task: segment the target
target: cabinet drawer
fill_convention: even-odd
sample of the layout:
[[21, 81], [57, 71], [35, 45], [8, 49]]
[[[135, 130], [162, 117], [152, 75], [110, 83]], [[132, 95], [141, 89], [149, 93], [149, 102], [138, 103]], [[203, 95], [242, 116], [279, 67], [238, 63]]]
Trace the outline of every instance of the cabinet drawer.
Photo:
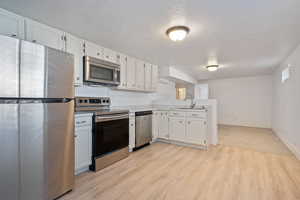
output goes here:
[[188, 112], [190, 113], [186, 113], [186, 117], [193, 118], [203, 118], [203, 119], [207, 118], [207, 113], [205, 112]]
[[88, 126], [92, 125], [92, 116], [77, 117], [76, 115], [75, 120], [75, 126], [78, 127], [84, 126]]
[[171, 111], [169, 113], [169, 117], [185, 117], [185, 112], [181, 112]]

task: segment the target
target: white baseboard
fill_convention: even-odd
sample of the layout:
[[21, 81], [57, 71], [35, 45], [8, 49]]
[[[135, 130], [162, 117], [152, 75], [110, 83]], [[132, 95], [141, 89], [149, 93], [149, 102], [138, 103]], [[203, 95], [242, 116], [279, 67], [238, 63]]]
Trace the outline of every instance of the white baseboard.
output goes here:
[[296, 146], [291, 143], [286, 139], [279, 134], [277, 133], [272, 129], [272, 130], [279, 138], [289, 149], [295, 156], [299, 161], [300, 159], [300, 151], [299, 148], [298, 150]]

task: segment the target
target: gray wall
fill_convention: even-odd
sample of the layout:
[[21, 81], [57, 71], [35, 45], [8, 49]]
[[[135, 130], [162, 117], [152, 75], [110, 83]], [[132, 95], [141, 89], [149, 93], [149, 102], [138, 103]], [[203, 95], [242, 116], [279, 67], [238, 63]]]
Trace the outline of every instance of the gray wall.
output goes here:
[[[273, 75], [273, 100], [272, 127], [274, 131], [289, 147], [297, 156], [300, 160], [300, 45], [281, 65], [279, 68], [277, 68]], [[281, 72], [290, 64], [290, 79], [283, 83], [281, 81]]]

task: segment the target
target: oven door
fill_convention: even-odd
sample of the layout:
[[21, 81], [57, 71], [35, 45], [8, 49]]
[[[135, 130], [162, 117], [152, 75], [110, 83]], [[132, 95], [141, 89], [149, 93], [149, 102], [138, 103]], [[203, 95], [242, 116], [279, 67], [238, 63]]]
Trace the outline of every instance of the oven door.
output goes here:
[[86, 56], [84, 58], [84, 81], [87, 82], [98, 83], [102, 84], [119, 85], [120, 83], [120, 66], [117, 64], [102, 60]]
[[128, 114], [109, 115], [101, 116], [95, 116], [94, 122], [93, 141], [93, 159], [97, 158], [109, 153], [119, 150], [123, 148], [128, 147], [129, 143], [129, 118]]

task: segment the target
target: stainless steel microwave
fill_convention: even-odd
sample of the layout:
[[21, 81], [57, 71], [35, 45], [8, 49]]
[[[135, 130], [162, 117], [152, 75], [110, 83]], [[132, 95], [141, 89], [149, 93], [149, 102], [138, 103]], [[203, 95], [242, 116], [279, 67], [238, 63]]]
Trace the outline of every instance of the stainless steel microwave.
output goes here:
[[103, 60], [88, 56], [84, 56], [83, 58], [84, 64], [84, 82], [88, 84], [100, 84], [111, 85], [116, 86], [120, 84], [120, 65], [118, 64]]

